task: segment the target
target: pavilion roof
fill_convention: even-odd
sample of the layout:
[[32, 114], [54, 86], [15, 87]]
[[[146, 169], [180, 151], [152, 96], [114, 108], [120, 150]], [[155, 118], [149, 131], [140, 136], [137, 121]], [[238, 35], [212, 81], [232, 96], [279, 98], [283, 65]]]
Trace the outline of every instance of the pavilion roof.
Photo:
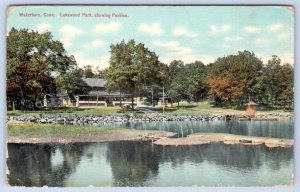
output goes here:
[[252, 101], [249, 102], [244, 105], [248, 105], [256, 106], [260, 105]]
[[105, 87], [106, 80], [101, 78], [82, 78], [82, 81], [87, 85], [91, 87]]

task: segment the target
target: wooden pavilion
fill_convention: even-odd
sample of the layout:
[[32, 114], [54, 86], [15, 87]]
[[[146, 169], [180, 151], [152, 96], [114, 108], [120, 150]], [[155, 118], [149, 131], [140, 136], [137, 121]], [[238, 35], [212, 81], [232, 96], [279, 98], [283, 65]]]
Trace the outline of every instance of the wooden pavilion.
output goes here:
[[252, 101], [250, 101], [246, 104], [245, 105], [247, 106], [246, 110], [246, 114], [251, 117], [254, 117], [255, 116], [257, 112], [257, 108], [258, 104]]

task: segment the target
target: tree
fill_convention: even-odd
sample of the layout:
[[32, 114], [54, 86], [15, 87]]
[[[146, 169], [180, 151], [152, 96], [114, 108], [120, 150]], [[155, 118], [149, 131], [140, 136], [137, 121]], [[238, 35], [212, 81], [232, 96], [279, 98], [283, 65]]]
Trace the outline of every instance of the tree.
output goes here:
[[127, 44], [124, 40], [119, 43], [111, 45], [111, 56], [109, 61], [110, 65], [107, 71], [107, 80], [106, 85], [109, 91], [119, 91], [123, 93], [131, 94], [132, 100], [132, 110], [134, 107], [133, 99], [138, 92], [146, 90], [157, 84], [161, 83], [163, 75], [161, 72], [162, 66], [158, 60], [158, 56], [153, 52], [152, 52], [141, 43], [137, 43], [133, 40], [128, 41]]
[[184, 62], [179, 60], [175, 60], [170, 63], [169, 68], [169, 82], [167, 88], [167, 92], [174, 102], [178, 102], [183, 99], [190, 101], [191, 100], [198, 101], [206, 97], [207, 91], [207, 85], [205, 77], [206, 77], [206, 68], [204, 64], [200, 61], [196, 61], [192, 63], [184, 65]]
[[188, 96], [186, 90], [186, 86], [187, 88], [185, 73], [184, 75], [185, 70], [184, 66], [184, 62], [180, 60], [174, 60], [172, 61], [171, 61], [168, 67], [168, 80], [166, 84], [167, 95], [171, 98], [171, 104], [173, 107], [173, 102], [177, 102], [179, 108], [179, 102], [183, 99], [188, 98]]
[[186, 90], [188, 94], [190, 99], [193, 100], [198, 101], [206, 97], [207, 93], [208, 87], [206, 80], [206, 76], [207, 74], [205, 65], [200, 61], [195, 61], [194, 63], [186, 64], [185, 67], [185, 73], [187, 84], [187, 90]]
[[66, 94], [71, 98], [75, 99], [74, 96], [74, 95], [78, 94], [82, 94], [86, 93], [91, 90], [91, 87], [90, 87], [84, 83], [82, 79], [84, 75], [84, 70], [80, 68], [76, 68], [72, 70], [71, 70], [68, 72], [60, 75], [55, 78], [55, 82], [57, 86], [57, 91], [62, 94]]
[[265, 77], [263, 80], [264, 86], [265, 84], [266, 92], [265, 99], [267, 103], [269, 103], [276, 104], [278, 100], [279, 95], [281, 91], [279, 85], [281, 80], [279, 76], [280, 76], [281, 66], [281, 62], [280, 58], [277, 57], [279, 56], [274, 55], [273, 54], [272, 59], [268, 60], [268, 64], [265, 66], [263, 76]]
[[181, 74], [177, 74], [177, 76], [173, 78], [172, 82], [171, 83], [169, 88], [168, 89], [167, 94], [171, 97], [172, 101], [172, 103], [175, 102], [177, 102], [179, 108], [179, 102], [184, 99], [189, 99], [189, 94], [188, 96], [187, 90], [186, 90], [189, 85], [187, 81], [186, 82], [186, 77], [184, 73], [179, 73]]
[[17, 30], [12, 28], [7, 37], [7, 100], [18, 107], [25, 107], [25, 105], [29, 103], [36, 107], [38, 101], [45, 93], [50, 92], [56, 89], [53, 76], [57, 75], [64, 74], [70, 69], [77, 65], [74, 56], [68, 56], [61, 42], [53, 40], [51, 33], [47, 32], [41, 34], [34, 31], [29, 31], [26, 29]]
[[83, 73], [83, 77], [88, 78], [92, 78], [96, 76], [93, 72], [92, 70], [92, 66], [90, 65], [86, 65], [85, 67], [84, 65]]
[[279, 96], [279, 101], [281, 101], [283, 105], [287, 106], [288, 108], [292, 108], [294, 97], [294, 70], [293, 66], [289, 64], [286, 64], [282, 66], [281, 75], [281, 80], [282, 78], [281, 85], [281, 92]]
[[97, 73], [95, 75], [96, 77], [104, 79], [107, 79], [107, 76], [108, 68], [104, 68], [106, 69], [98, 70], [97, 69]]
[[[162, 96], [163, 89], [167, 90], [170, 84], [170, 78], [168, 65], [160, 62], [159, 65], [160, 70], [159, 72], [160, 77], [158, 82], [149, 86], [148, 87], [144, 92], [141, 92], [141, 95], [146, 96], [146, 97], [145, 101], [151, 103], [154, 108], [155, 106], [155, 100], [160, 97]], [[167, 92], [166, 90], [165, 92]]]
[[[220, 102], [233, 102], [239, 105], [247, 101], [249, 96], [254, 100], [259, 92], [257, 84], [258, 84], [260, 79], [263, 68], [262, 61], [254, 55], [255, 54], [248, 51], [238, 52], [238, 55], [231, 55], [217, 59], [214, 63], [209, 66], [209, 77], [208, 81], [210, 85], [210, 98], [213, 98], [214, 93], [221, 91], [225, 91], [222, 93], [217, 93], [221, 95], [229, 94], [229, 97], [223, 97]], [[218, 84], [220, 85], [224, 83], [232, 87], [228, 93], [229, 89], [222, 89], [218, 90]], [[227, 80], [224, 82], [220, 82], [220, 77], [224, 77]], [[213, 84], [216, 83], [216, 85]]]
[[177, 75], [184, 70], [184, 62], [180, 60], [174, 60], [170, 63], [169, 68], [169, 73], [171, 81], [172, 81], [172, 78], [173, 80], [176, 76]]
[[228, 103], [230, 106], [234, 100], [235, 101], [240, 98], [243, 94], [244, 93], [242, 91], [243, 87], [239, 86], [239, 84], [235, 78], [232, 74], [228, 73], [229, 74], [224, 74], [224, 76], [214, 77], [209, 77], [208, 76], [207, 81], [210, 87], [209, 96], [215, 100], [218, 104], [221, 103]]
[[288, 105], [290, 108], [293, 101], [293, 90], [294, 84], [293, 86], [294, 78], [294, 71], [293, 67], [289, 64], [285, 64], [283, 65], [281, 64], [281, 60], [278, 56], [274, 55], [273, 55], [271, 59], [269, 60], [267, 65], [265, 66], [263, 74], [264, 78], [262, 82], [262, 83], [265, 87], [264, 86], [265, 92], [264, 99], [267, 103], [271, 103], [273, 105]]
[[262, 82], [264, 86], [265, 92], [264, 99], [267, 103], [271, 103], [274, 107], [274, 105], [288, 106], [290, 109], [293, 102], [293, 98], [294, 76], [294, 68], [290, 64], [286, 64], [282, 65], [281, 60], [278, 56], [274, 55], [273, 55], [271, 59], [267, 62], [269, 63], [265, 66], [263, 73], [264, 78]]

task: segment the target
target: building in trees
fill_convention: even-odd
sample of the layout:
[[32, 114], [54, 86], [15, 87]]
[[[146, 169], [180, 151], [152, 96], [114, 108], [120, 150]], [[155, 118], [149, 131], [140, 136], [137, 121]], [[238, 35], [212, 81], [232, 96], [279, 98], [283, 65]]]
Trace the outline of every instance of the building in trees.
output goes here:
[[[82, 90], [86, 90], [85, 93], [76, 94], [72, 96], [67, 97], [62, 95], [57, 96], [49, 94], [45, 96], [44, 101], [44, 107], [70, 106], [86, 108], [106, 107], [109, 106], [118, 106], [126, 104], [131, 104], [131, 95], [121, 93], [117, 91], [113, 92], [108, 92], [105, 86], [107, 80], [100, 78], [82, 78], [78, 85]], [[73, 103], [70, 97], [74, 97]]]
[[45, 96], [44, 94], [43, 105], [45, 107], [58, 107], [62, 105], [61, 101], [62, 101], [61, 97], [58, 96], [54, 94], [46, 94]]
[[89, 90], [86, 94], [75, 95], [76, 101], [76, 107], [87, 107], [91, 108], [105, 106], [118, 106], [131, 103], [130, 99], [131, 95], [126, 94], [116, 91], [112, 92], [108, 92], [105, 86], [106, 82], [106, 80], [99, 78], [83, 78], [83, 83], [81, 86], [85, 88], [90, 88], [90, 92]]

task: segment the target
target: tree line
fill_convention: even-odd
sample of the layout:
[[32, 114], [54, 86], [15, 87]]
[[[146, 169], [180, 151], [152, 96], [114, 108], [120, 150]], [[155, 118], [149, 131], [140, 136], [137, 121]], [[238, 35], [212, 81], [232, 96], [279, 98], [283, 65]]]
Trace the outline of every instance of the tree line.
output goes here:
[[278, 106], [291, 108], [293, 104], [294, 74], [294, 66], [287, 63], [282, 63], [280, 58], [274, 55], [265, 65], [259, 57], [252, 52], [245, 50], [236, 54], [217, 58], [214, 62], [204, 65], [200, 60], [192, 63], [185, 63], [179, 60], [174, 60], [168, 64], [162, 63], [156, 53], [150, 50], [142, 43], [138, 43], [133, 40], [119, 42], [110, 46], [110, 54], [109, 67], [103, 70], [93, 71], [92, 66], [78, 67], [74, 56], [68, 55], [61, 42], [54, 40], [50, 32], [40, 33], [26, 29], [17, 30], [13, 28], [9, 33], [7, 37], [7, 102], [18, 108], [25, 107], [29, 102], [34, 105], [43, 98], [45, 94], [55, 93], [60, 94], [66, 94], [71, 97], [77, 94], [87, 92], [80, 85], [82, 77], [97, 77], [106, 79], [106, 87], [108, 91], [118, 91], [131, 95], [132, 99], [137, 96], [148, 97], [149, 102], [153, 104], [153, 98], [161, 97], [163, 88], [166, 96], [173, 103], [178, 103], [183, 100], [190, 102], [208, 100], [214, 101], [216, 105], [242, 106], [248, 101], [249, 97], [254, 101], [263, 105]]
[[172, 61], [169, 65], [161, 63], [155, 53], [146, 48], [143, 44], [131, 40], [127, 42], [123, 41], [111, 46], [111, 51], [110, 66], [107, 71], [106, 76], [108, 89], [113, 90], [117, 90], [135, 95], [149, 93], [155, 88], [161, 91], [163, 86], [166, 93], [166, 97], [170, 98], [172, 102], [178, 102], [182, 100], [191, 101], [199, 101], [209, 99], [219, 105], [241, 106], [248, 102], [249, 97], [253, 100], [263, 105], [280, 106], [291, 108], [293, 103], [294, 69], [292, 65], [287, 63], [283, 64], [278, 56], [273, 55], [267, 64], [263, 64], [262, 60], [256, 56], [253, 52], [246, 51], [241, 51], [237, 54], [217, 58], [215, 62], [205, 65], [200, 61], [184, 64], [184, 62], [179, 60]]

